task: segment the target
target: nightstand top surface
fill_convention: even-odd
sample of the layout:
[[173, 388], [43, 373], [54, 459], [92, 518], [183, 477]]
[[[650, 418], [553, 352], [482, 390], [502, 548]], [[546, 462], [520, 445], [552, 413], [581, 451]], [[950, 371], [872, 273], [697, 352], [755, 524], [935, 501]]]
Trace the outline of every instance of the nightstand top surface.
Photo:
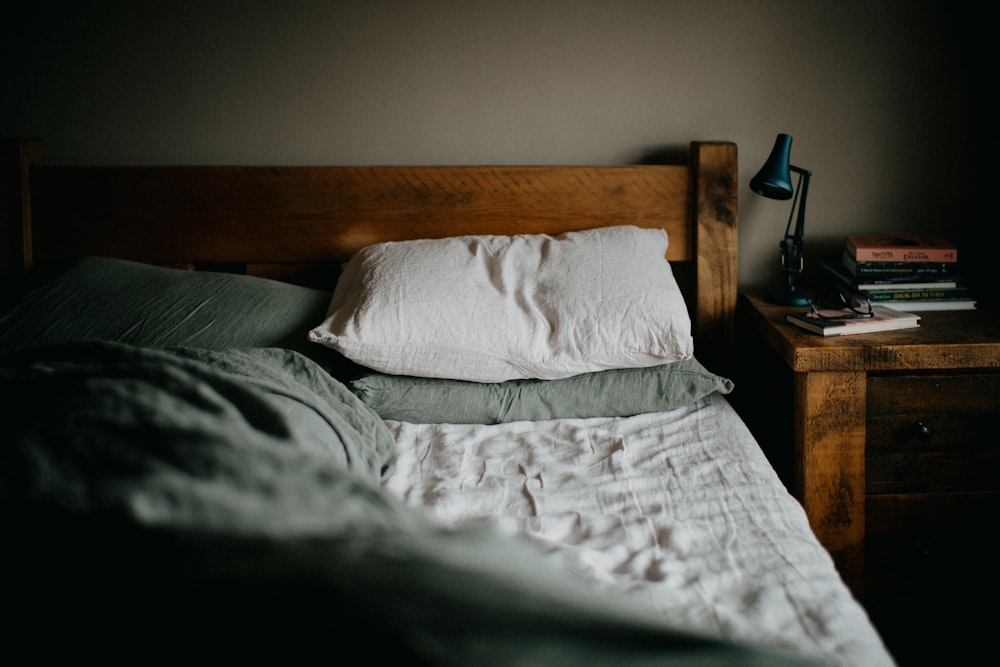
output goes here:
[[820, 371], [991, 368], [1000, 368], [1000, 311], [984, 308], [967, 311], [920, 311], [921, 321], [918, 328], [865, 334], [825, 337], [794, 326], [784, 320], [788, 312], [800, 312], [806, 308], [773, 305], [754, 293], [743, 293], [740, 298], [740, 307], [764, 339], [794, 371]]

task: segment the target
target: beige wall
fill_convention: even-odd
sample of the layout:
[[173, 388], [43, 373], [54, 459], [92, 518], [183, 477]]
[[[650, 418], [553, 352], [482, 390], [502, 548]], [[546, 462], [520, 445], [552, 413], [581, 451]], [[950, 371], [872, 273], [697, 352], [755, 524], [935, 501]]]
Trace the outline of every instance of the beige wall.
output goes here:
[[694, 138], [734, 140], [740, 150], [740, 282], [745, 288], [778, 281], [777, 249], [790, 204], [761, 199], [746, 187], [780, 131], [793, 135], [792, 163], [813, 171], [807, 218], [807, 262], [813, 272], [820, 256], [837, 250], [845, 233], [864, 231], [942, 232], [964, 244], [976, 212], [974, 141], [982, 140], [968, 50], [960, 30], [967, 29], [954, 2], [939, 10], [913, 8], [926, 3], [843, 0], [537, 0], [290, 1], [36, 2], [3, 26], [3, 100], [0, 106], [0, 134], [41, 136], [49, 163], [356, 163], [631, 163]]

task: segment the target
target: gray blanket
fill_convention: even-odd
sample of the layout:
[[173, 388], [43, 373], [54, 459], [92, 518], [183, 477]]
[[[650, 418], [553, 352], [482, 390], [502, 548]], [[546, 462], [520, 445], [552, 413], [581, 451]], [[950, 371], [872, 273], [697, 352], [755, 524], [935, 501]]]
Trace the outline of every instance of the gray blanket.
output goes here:
[[381, 420], [340, 383], [303, 355], [280, 348], [218, 351], [143, 348], [117, 343], [88, 342], [41, 348], [8, 362], [0, 371], [4, 441], [0, 451], [0, 493], [6, 537], [3, 549], [4, 603], [14, 619], [4, 628], [8, 646], [69, 650], [76, 656], [121, 654], [138, 660], [216, 650], [226, 657], [259, 657], [263, 647], [281, 648], [288, 657], [308, 648], [326, 659], [353, 664], [500, 665], [804, 665], [786, 656], [678, 632], [613, 598], [603, 597], [556, 572], [527, 544], [485, 532], [442, 530], [383, 491], [379, 483], [394, 463], [395, 444]]

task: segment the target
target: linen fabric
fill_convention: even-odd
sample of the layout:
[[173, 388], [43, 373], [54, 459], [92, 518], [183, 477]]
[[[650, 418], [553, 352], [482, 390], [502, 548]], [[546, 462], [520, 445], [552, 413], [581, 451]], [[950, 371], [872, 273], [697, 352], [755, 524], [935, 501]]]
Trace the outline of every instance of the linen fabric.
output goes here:
[[514, 379], [554, 379], [614, 368], [647, 367], [693, 356], [690, 316], [665, 254], [669, 243], [665, 230], [616, 226], [556, 235], [468, 236], [381, 243], [361, 249], [346, 265], [332, 297], [326, 318], [308, 334], [313, 342], [333, 348], [360, 365], [389, 374], [497, 383]]
[[564, 418], [619, 417], [667, 410], [686, 405], [714, 392], [729, 394], [733, 388], [733, 381], [709, 372], [694, 357], [647, 368], [613, 369], [552, 380], [512, 380], [500, 383], [481, 383], [435, 378], [425, 378], [368, 373], [347, 384], [364, 402], [384, 419], [416, 423], [461, 423], [492, 424], [523, 420], [534, 421]]
[[452, 531], [475, 525], [532, 541], [555, 568], [597, 588], [612, 598], [625, 594], [637, 608], [652, 608], [654, 614], [680, 628], [785, 651], [826, 665], [891, 667], [895, 664], [861, 606], [846, 587], [829, 554], [813, 533], [801, 504], [786, 489], [748, 429], [725, 397], [715, 393], [674, 410], [617, 418], [566, 419], [496, 424], [420, 424], [386, 421], [397, 442], [399, 459], [384, 487], [411, 506], [422, 508]]
[[25, 296], [0, 317], [0, 357], [31, 347], [78, 340], [103, 340], [143, 346], [180, 346], [219, 350], [230, 348], [281, 347], [312, 355], [319, 349], [308, 341], [307, 332], [324, 313], [332, 293], [253, 276], [207, 271], [187, 271], [120, 259], [101, 257], [85, 257], [74, 262], [62, 273]]

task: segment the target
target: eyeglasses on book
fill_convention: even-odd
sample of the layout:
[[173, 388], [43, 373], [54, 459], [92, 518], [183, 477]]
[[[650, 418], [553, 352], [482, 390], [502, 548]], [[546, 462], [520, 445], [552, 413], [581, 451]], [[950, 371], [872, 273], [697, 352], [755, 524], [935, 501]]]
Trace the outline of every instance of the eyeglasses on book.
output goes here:
[[[815, 300], [810, 300], [809, 305], [814, 315], [820, 319], [829, 320], [844, 320], [868, 318], [875, 317], [870, 300], [863, 294], [855, 292], [849, 292], [840, 288], [821, 299], [821, 303], [818, 307]], [[852, 312], [836, 315], [824, 315], [819, 309], [820, 307], [833, 310], [843, 310], [848, 309]]]

